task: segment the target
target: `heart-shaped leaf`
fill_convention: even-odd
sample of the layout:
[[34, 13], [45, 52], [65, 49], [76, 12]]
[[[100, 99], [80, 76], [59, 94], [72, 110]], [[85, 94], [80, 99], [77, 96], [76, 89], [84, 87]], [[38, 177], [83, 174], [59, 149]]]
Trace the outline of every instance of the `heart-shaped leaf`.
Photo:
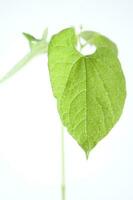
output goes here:
[[[48, 61], [49, 69], [53, 92], [57, 100], [59, 113], [63, 124], [68, 130], [68, 131], [83, 149], [87, 156], [92, 148], [104, 137], [105, 137], [117, 121], [122, 113], [123, 108], [126, 94], [125, 81], [121, 66], [117, 56], [117, 49], [116, 45], [106, 38], [104, 42], [104, 36], [95, 37], [95, 32], [91, 32], [91, 38], [93, 38], [93, 44], [95, 44], [97, 48], [94, 54], [85, 56], [78, 52], [76, 48], [77, 40], [75, 32], [73, 28], [69, 28], [64, 30], [53, 36], [49, 45], [48, 54]], [[97, 42], [100, 40], [102, 41], [102, 46]], [[89, 42], [89, 38], [85, 40]]]

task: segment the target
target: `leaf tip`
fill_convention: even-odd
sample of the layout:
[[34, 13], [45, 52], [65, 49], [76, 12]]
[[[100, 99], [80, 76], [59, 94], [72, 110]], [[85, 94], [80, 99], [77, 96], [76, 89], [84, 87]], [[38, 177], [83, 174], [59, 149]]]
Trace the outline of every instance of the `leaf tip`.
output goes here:
[[38, 39], [35, 38], [35, 37], [28, 33], [24, 32], [22, 33], [25, 38], [30, 42]]
[[89, 157], [89, 151], [87, 151], [85, 152], [86, 158], [87, 161]]

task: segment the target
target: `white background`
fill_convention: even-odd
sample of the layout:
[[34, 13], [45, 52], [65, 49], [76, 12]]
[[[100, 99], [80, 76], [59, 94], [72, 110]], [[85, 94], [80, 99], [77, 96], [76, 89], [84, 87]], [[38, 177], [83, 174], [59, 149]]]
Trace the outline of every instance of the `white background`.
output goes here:
[[[70, 0], [65, 1], [39, 0], [0, 0], [0, 77], [22, 57], [29, 51], [26, 41], [21, 34], [23, 32], [28, 32], [38, 37], [40, 37], [45, 27], [49, 26], [50, 35], [72, 25], [77, 27], [81, 24], [87, 29], [97, 31], [109, 37], [118, 45], [119, 51], [119, 55], [126, 78], [127, 84], [127, 96], [126, 103], [123, 114], [120, 120], [107, 137], [99, 143], [91, 153], [88, 161], [86, 161], [84, 153], [81, 149], [68, 133], [65, 132], [65, 141], [67, 200], [119, 200], [133, 200], [133, 194], [132, 188], [133, 171], [133, 137], [132, 128], [133, 94], [132, 90], [133, 80], [133, 0], [78, 0], [74, 1]], [[31, 62], [15, 76], [8, 81], [0, 85], [0, 200], [53, 200], [60, 199], [60, 135], [61, 129], [60, 120], [57, 112], [55, 99], [53, 97], [50, 84], [47, 64], [47, 60], [45, 56], [39, 56]]]

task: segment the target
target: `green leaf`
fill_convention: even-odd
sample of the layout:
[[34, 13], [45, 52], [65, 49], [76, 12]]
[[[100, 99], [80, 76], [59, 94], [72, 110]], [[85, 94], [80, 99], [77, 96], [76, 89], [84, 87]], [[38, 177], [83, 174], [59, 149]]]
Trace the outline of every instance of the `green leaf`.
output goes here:
[[28, 41], [29, 43], [29, 45], [31, 49], [31, 51], [34, 47], [40, 40], [36, 39], [35, 37], [30, 34], [24, 32], [23, 34]]
[[109, 50], [115, 51], [113, 52], [117, 55], [118, 54], [118, 50], [116, 44], [106, 37], [96, 32], [90, 31], [84, 31], [80, 33], [81, 38], [83, 38], [87, 43], [95, 45], [97, 48], [102, 47], [107, 47], [111, 49]]
[[48, 51], [49, 69], [53, 92], [57, 99], [58, 108], [61, 119], [64, 125], [68, 130], [68, 131], [78, 143], [82, 148], [85, 152], [87, 156], [92, 148], [103, 138], [106, 136], [118, 120], [119, 119], [123, 109], [126, 94], [125, 81], [121, 66], [116, 54], [110, 46], [106, 45], [97, 45], [97, 49], [94, 54], [85, 56], [80, 54], [76, 49], [76, 35], [73, 28], [68, 29], [64, 30], [52, 37], [49, 47]]
[[23, 32], [23, 34], [28, 41], [30, 42], [34, 41], [38, 41], [39, 40], [35, 38], [35, 37], [28, 33]]
[[[42, 38], [40, 39], [38, 39], [31, 35], [32, 34], [26, 33], [24, 32], [23, 34], [26, 39], [28, 40], [31, 51], [35, 51], [33, 50], [36, 49], [40, 48], [40, 46], [45, 46], [43, 47], [48, 46], [47, 38], [48, 34], [48, 28], [47, 28], [43, 31]], [[43, 51], [46, 51], [46, 47], [45, 50]]]
[[69, 74], [74, 63], [82, 56], [75, 48], [77, 42], [77, 38], [75, 37], [75, 33], [74, 28], [69, 28], [62, 31], [58, 34], [53, 36], [49, 44], [48, 51], [48, 64], [49, 68], [50, 76], [53, 92], [55, 97], [60, 98], [65, 88], [67, 80], [69, 76]]

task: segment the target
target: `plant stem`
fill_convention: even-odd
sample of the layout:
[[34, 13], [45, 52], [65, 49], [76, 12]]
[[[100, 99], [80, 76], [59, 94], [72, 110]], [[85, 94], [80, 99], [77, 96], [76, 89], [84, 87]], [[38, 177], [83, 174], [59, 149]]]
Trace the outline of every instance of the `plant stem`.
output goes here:
[[[64, 143], [64, 127], [65, 126], [61, 125], [61, 200], [66, 200], [66, 192], [65, 177], [65, 158]], [[78, 39], [79, 43], [80, 51], [80, 53], [82, 49], [82, 45], [80, 39], [80, 35], [79, 37], [79, 41]]]
[[25, 56], [15, 65], [1, 78], [0, 79], [0, 83], [2, 83], [7, 80], [15, 74], [28, 63], [31, 59], [40, 54], [47, 53], [48, 44], [43, 42], [43, 41], [39, 43], [38, 43], [34, 49], [32, 50]]
[[19, 61], [6, 75], [0, 79], [0, 83], [4, 82], [5, 81], [11, 77], [24, 66], [32, 59], [33, 55], [34, 54], [29, 53]]
[[61, 131], [61, 200], [65, 200], [65, 189], [66, 191], [65, 184], [65, 159], [64, 144], [64, 128], [62, 124]]

